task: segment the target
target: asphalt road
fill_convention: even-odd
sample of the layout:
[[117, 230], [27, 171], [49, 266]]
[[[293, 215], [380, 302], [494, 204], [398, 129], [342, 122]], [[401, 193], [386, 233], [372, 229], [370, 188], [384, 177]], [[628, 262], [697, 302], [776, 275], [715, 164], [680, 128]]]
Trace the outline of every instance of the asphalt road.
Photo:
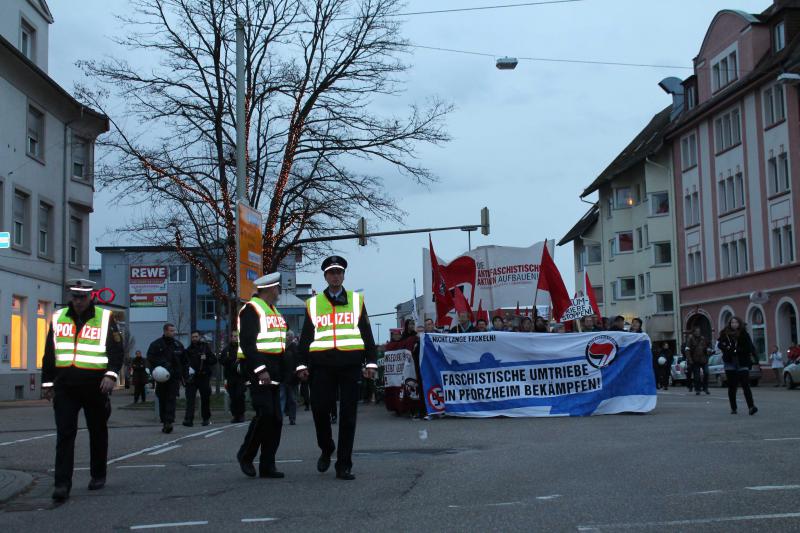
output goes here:
[[456, 419], [413, 421], [392, 416], [382, 406], [360, 405], [353, 482], [335, 480], [333, 470], [321, 475], [314, 469], [318, 455], [310, 413], [299, 411], [297, 426], [285, 425], [277, 466], [287, 474], [283, 480], [245, 478], [233, 459], [245, 432], [244, 425], [230, 425], [222, 412], [215, 412], [213, 426], [176, 429], [172, 435], [162, 434], [150, 411], [120, 409], [131, 397], [115, 395], [111, 422], [108, 485], [101, 491], [88, 493], [88, 434], [79, 432], [72, 495], [66, 503], [55, 506], [50, 499], [55, 440], [51, 409], [46, 405], [0, 408], [0, 468], [28, 471], [37, 480], [30, 490], [0, 507], [0, 531], [120, 531], [124, 530], [279, 531], [663, 531], [720, 532], [741, 531], [800, 532], [800, 391], [762, 387], [753, 390], [760, 413], [748, 417], [741, 398], [739, 415], [730, 415], [725, 390], [713, 389], [710, 396], [689, 395], [684, 388], [660, 391], [656, 410], [649, 414], [547, 419]]

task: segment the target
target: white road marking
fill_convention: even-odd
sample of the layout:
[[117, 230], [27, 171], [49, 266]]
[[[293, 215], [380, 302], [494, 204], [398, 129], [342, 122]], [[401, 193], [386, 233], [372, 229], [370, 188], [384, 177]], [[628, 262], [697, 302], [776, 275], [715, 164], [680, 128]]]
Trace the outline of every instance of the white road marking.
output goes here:
[[180, 444], [176, 444], [171, 446], [164, 448], [148, 453], [148, 455], [153, 456], [161, 454], [181, 447], [181, 445]]
[[211, 463], [209, 464], [194, 464], [186, 465], [189, 467], [203, 467], [216, 466], [223, 463]]
[[289, 459], [287, 460], [277, 460], [276, 463], [299, 463], [304, 461], [300, 459]]
[[771, 486], [758, 486], [744, 487], [748, 490], [760, 491], [781, 490], [795, 490], [800, 489], [800, 485], [773, 485]]
[[520, 505], [523, 503], [518, 501], [513, 501], [515, 502], [502, 502], [496, 503], [486, 504], [486, 506], [494, 507], [499, 506], [509, 506]]
[[[74, 467], [73, 470], [78, 471], [86, 471], [90, 470], [90, 467]], [[52, 469], [48, 469], [48, 472], [54, 472], [55, 470], [53, 467]]]
[[0, 446], [5, 446], [41, 439], [56, 436], [56, 433], [51, 433], [47, 434], [38, 436], [15, 440], [16, 441], [11, 441], [0, 443]]
[[118, 462], [150, 452], [172, 445], [180, 441], [190, 438], [198, 437], [215, 431], [220, 431], [216, 428], [187, 435], [186, 435], [170, 441], [145, 448], [141, 450], [134, 452], [112, 459], [107, 462], [108, 465]]
[[137, 525], [129, 527], [132, 530], [155, 529], [159, 528], [174, 527], [194, 526], [203, 525], [207, 525], [209, 521], [192, 521], [188, 522], [164, 523], [157, 524]]
[[552, 500], [561, 497], [561, 495], [557, 494], [553, 494], [555, 495], [539, 496], [535, 498], [538, 500]]
[[604, 528], [613, 529], [640, 529], [646, 527], [665, 527], [674, 526], [734, 522], [755, 521], [773, 519], [800, 518], [800, 513], [780, 513], [778, 514], [749, 515], [682, 520], [628, 523], [601, 524], [576, 526], [578, 531], [598, 531]]
[[765, 441], [787, 441], [800, 440], [800, 437], [784, 437], [782, 438], [768, 438], [762, 439]]
[[145, 468], [163, 468], [167, 465], [161, 464], [153, 464], [149, 465], [120, 465], [115, 468], [122, 469]]
[[219, 430], [208, 434], [203, 437], [205, 438], [209, 438], [220, 434], [223, 433], [223, 430]]
[[276, 518], [269, 517], [266, 517], [262, 518], [245, 518], [241, 519], [241, 522], [246, 523], [265, 522], [274, 521], [278, 519]]
[[694, 492], [693, 494], [699, 495], [714, 494], [719, 494], [724, 492], [721, 490], [707, 490], [709, 491], [704, 491]]

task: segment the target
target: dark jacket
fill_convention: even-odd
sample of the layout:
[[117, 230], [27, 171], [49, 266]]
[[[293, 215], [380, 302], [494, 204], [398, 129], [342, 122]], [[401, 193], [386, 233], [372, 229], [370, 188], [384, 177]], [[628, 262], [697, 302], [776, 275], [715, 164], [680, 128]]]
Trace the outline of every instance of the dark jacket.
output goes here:
[[241, 348], [245, 356], [243, 367], [247, 379], [254, 381], [256, 370], [266, 370], [270, 376], [270, 381], [281, 382], [286, 374], [288, 368], [284, 353], [270, 354], [259, 352], [257, 348], [257, 337], [260, 330], [260, 320], [257, 312], [252, 305], [245, 305], [239, 315], [240, 321], [239, 336]]
[[700, 365], [704, 365], [708, 363], [710, 349], [709, 344], [705, 337], [692, 335], [686, 340], [686, 353], [687, 361], [691, 364]]
[[722, 358], [726, 366], [735, 366], [750, 369], [757, 360], [754, 344], [746, 330], [741, 330], [738, 336], [726, 329], [721, 334], [718, 340], [719, 347], [722, 352]]
[[223, 350], [220, 355], [220, 362], [223, 367], [224, 377], [227, 382], [239, 382], [242, 378], [240, 374], [239, 374], [237, 362], [239, 342], [230, 342]]
[[[53, 324], [49, 329], [45, 345], [45, 349], [42, 360], [42, 383], [50, 383], [66, 385], [80, 385], [100, 382], [108, 371], [118, 375], [120, 371], [124, 357], [124, 351], [117, 323], [112, 316], [108, 324], [109, 330], [106, 342], [106, 354], [109, 359], [105, 370], [84, 369], [76, 367], [56, 368], [55, 363], [55, 344]], [[70, 302], [67, 314], [76, 324], [76, 335], [90, 319], [94, 318], [96, 309], [93, 303], [79, 316]]]
[[148, 349], [147, 355], [147, 359], [151, 372], [156, 366], [161, 366], [168, 370], [170, 374], [170, 381], [177, 381], [181, 380], [183, 373], [183, 368], [184, 348], [181, 342], [176, 339], [162, 336], [151, 343]]
[[[314, 339], [315, 325], [307, 312], [305, 318], [298, 346], [298, 365], [311, 366], [361, 366], [365, 364], [376, 364], [377, 358], [377, 352], [365, 304], [362, 304], [358, 325], [364, 346], [364, 350], [345, 351], [333, 349], [310, 353], [309, 348]], [[334, 299], [326, 288], [323, 293], [333, 305], [347, 305], [347, 292], [343, 289], [341, 293]]]
[[[185, 379], [190, 377], [189, 368], [193, 368], [195, 372], [194, 377], [200, 376], [204, 377], [212, 375], [213, 371], [213, 367], [217, 364], [217, 358], [206, 342], [201, 341], [197, 343], [191, 343], [184, 352], [183, 366]], [[200, 358], [205, 354], [205, 359]]]
[[474, 332], [476, 331], [474, 325], [470, 324], [469, 328], [465, 328], [459, 323], [458, 323], [450, 329], [450, 333], [469, 333]]
[[132, 376], [134, 384], [145, 384], [148, 380], [147, 372], [146, 371], [147, 365], [147, 361], [142, 357], [135, 357], [131, 360], [130, 364], [132, 372]]

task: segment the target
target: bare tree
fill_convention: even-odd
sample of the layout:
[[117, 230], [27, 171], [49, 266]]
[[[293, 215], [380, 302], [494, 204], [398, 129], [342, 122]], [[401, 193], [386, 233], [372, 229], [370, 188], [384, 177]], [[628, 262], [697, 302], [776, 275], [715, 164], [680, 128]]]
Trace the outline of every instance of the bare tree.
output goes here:
[[152, 206], [142, 218], [119, 228], [156, 244], [172, 246], [203, 275], [219, 302], [236, 293], [235, 220], [235, 22], [238, 16], [246, 20], [247, 192], [249, 203], [264, 214], [263, 263], [265, 270], [275, 269], [301, 238], [354, 230], [359, 216], [401, 220], [402, 212], [385, 191], [385, 178], [358, 170], [359, 160], [382, 161], [395, 178], [426, 184], [435, 178], [416, 160], [418, 144], [447, 142], [442, 123], [452, 107], [435, 98], [410, 108], [406, 116], [380, 116], [373, 111], [375, 96], [396, 95], [403, 88], [400, 77], [409, 67], [398, 58], [408, 51], [408, 42], [401, 36], [397, 0], [132, 0], [133, 14], [121, 18], [129, 32], [117, 42], [145, 60], [141, 66], [119, 58], [80, 62], [93, 83], [79, 88], [79, 95], [111, 116], [112, 131], [101, 143], [110, 156], [98, 171], [99, 184], [117, 190], [119, 201]]

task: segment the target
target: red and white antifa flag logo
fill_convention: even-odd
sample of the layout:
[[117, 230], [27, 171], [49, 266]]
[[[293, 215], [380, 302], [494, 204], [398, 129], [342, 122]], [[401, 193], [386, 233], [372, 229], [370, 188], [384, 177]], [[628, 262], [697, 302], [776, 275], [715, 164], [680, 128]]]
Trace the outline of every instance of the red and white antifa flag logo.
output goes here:
[[607, 367], [615, 360], [618, 350], [618, 346], [614, 338], [606, 335], [601, 335], [591, 339], [586, 345], [585, 354], [587, 360], [590, 365], [598, 369]]

